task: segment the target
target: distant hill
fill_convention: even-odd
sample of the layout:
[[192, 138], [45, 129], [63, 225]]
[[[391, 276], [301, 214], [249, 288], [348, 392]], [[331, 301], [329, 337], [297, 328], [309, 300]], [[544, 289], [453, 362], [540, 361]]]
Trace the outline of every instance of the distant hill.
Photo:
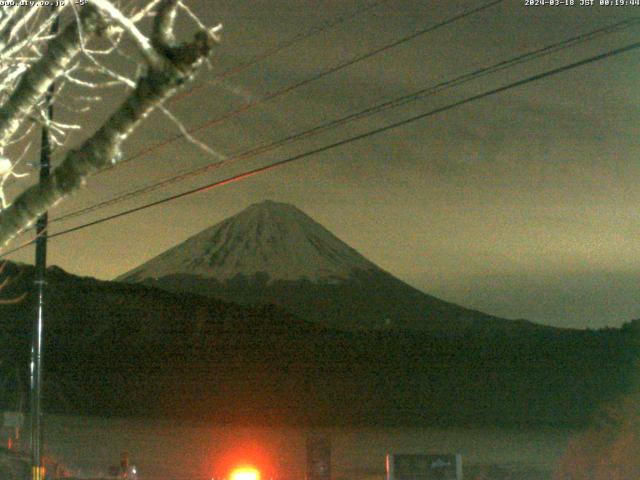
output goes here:
[[[629, 328], [594, 332], [553, 329], [481, 329], [472, 333], [458, 330], [421, 331], [400, 329], [353, 331], [335, 329], [299, 319], [276, 306], [247, 307], [193, 294], [168, 292], [151, 287], [76, 277], [52, 266], [48, 273], [47, 317], [45, 331], [45, 405], [47, 411], [100, 415], [157, 416], [208, 419], [216, 422], [322, 425], [576, 425], [585, 423], [598, 404], [631, 388], [637, 367], [637, 329]], [[2, 406], [14, 408], [18, 391], [26, 387], [30, 332], [35, 306], [33, 294], [18, 305], [0, 305], [0, 399]], [[19, 294], [32, 286], [33, 267], [10, 264], [7, 269], [14, 281], [1, 295], [6, 298]]]
[[187, 292], [210, 296], [246, 305], [275, 304], [302, 318], [341, 329], [387, 329], [392, 328], [431, 331], [462, 331], [539, 329], [544, 327], [529, 322], [505, 320], [449, 303], [415, 289], [378, 267], [297, 208], [289, 204], [267, 201], [252, 206], [218, 224], [203, 231], [120, 277], [119, 281], [145, 284], [176, 292]]

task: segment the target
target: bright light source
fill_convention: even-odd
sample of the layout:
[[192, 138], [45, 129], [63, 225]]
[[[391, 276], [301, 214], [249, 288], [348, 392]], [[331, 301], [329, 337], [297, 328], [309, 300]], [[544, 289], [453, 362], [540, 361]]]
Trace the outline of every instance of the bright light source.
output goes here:
[[230, 476], [230, 480], [260, 480], [260, 472], [256, 469], [252, 467], [241, 467], [233, 470]]

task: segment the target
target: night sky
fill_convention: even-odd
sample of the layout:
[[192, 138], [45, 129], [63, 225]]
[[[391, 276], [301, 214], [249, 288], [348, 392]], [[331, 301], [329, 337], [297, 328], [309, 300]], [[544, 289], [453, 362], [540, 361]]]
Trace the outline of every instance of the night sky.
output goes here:
[[[378, 265], [418, 288], [447, 300], [509, 318], [525, 318], [554, 325], [578, 327], [619, 326], [623, 321], [640, 317], [640, 187], [640, 49], [493, 96], [218, 189], [188, 197], [50, 241], [48, 261], [76, 274], [111, 279], [253, 203], [268, 199], [293, 203]], [[483, 12], [417, 38], [259, 106], [195, 135], [221, 154], [230, 155], [515, 56], [640, 14], [640, 7], [610, 6], [525, 6], [524, 0], [508, 0]], [[223, 43], [215, 49], [211, 68], [198, 77], [194, 94], [168, 105], [187, 127], [197, 125], [296, 82], [486, 2], [392, 0], [284, 50], [218, 84], [205, 84], [219, 74], [311, 28], [372, 4], [361, 0], [220, 1], [193, 0], [189, 3], [206, 24], [224, 23]], [[602, 37], [274, 151], [69, 221], [51, 224], [53, 232], [76, 225], [336, 141], [571, 62], [639, 41], [640, 24]], [[182, 140], [91, 179], [86, 189], [50, 212], [53, 218], [218, 159]], [[125, 156], [178, 133], [176, 127], [163, 115], [156, 112], [128, 143]], [[124, 95], [116, 89], [80, 121], [89, 128], [71, 138], [68, 147], [93, 130]], [[14, 260], [32, 262], [32, 247], [10, 256]], [[59, 119], [71, 120], [73, 115], [58, 108]]]

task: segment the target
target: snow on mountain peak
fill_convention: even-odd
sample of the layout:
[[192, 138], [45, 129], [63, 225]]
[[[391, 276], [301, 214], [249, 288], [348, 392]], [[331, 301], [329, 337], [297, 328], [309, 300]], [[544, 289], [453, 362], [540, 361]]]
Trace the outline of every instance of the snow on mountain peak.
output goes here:
[[168, 275], [185, 274], [225, 281], [239, 275], [253, 276], [258, 273], [266, 273], [270, 280], [295, 280], [306, 279], [314, 282], [327, 283], [349, 278], [354, 271], [378, 269], [376, 266], [293, 205], [268, 200], [251, 206], [214, 226], [206, 229], [119, 278], [123, 280], [157, 279]]

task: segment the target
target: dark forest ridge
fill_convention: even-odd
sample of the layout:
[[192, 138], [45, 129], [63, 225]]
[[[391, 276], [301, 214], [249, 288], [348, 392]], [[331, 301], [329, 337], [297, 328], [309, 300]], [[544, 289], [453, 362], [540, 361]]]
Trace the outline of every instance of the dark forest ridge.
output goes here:
[[[586, 423], [601, 404], [631, 389], [638, 354], [633, 328], [589, 331], [537, 328], [451, 330], [405, 331], [399, 329], [358, 331], [337, 330], [297, 318], [276, 306], [243, 306], [189, 293], [172, 293], [151, 287], [77, 277], [52, 266], [49, 270], [48, 317], [45, 349], [47, 362], [45, 395], [47, 411], [96, 415], [155, 416], [209, 419], [218, 422], [278, 424], [375, 425], [578, 425]], [[0, 305], [0, 347], [4, 353], [0, 374], [5, 387], [0, 395], [2, 405], [15, 408], [21, 384], [27, 386], [30, 333], [36, 298], [31, 294], [22, 304]], [[10, 297], [31, 287], [33, 267], [8, 264], [7, 271], [15, 280], [5, 294]]]

